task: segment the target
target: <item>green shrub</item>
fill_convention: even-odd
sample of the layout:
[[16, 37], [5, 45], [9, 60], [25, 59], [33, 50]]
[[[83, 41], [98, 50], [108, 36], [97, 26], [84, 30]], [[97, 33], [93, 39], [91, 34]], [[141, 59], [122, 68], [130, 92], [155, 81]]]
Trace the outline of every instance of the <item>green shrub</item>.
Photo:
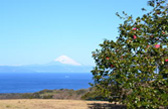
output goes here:
[[118, 13], [117, 15], [121, 18], [126, 19], [123, 24], [120, 24], [119, 31], [120, 35], [115, 42], [111, 40], [106, 40], [100, 45], [101, 49], [97, 49], [93, 54], [93, 58], [95, 59], [96, 65], [92, 73], [94, 77], [94, 87], [97, 87], [97, 92], [99, 92], [110, 101], [116, 101], [121, 103], [127, 105], [127, 108], [135, 109], [140, 108], [147, 108], [151, 109], [168, 106], [168, 45], [168, 6], [166, 0], [151, 0], [147, 3], [152, 7], [152, 10], [141, 17], [138, 17], [134, 20], [131, 15], [130, 17], [124, 12], [125, 17], [121, 17]]
[[43, 95], [42, 98], [45, 99], [52, 99], [53, 97], [53, 95]]

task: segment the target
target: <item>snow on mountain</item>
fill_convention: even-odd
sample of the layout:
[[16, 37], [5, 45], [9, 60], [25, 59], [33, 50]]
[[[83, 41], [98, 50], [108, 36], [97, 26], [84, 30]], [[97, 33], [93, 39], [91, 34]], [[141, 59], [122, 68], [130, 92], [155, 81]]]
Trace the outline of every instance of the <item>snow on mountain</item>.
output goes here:
[[63, 55], [59, 57], [54, 60], [55, 62], [59, 62], [63, 64], [65, 64], [77, 66], [81, 66], [81, 64], [72, 59], [65, 55]]

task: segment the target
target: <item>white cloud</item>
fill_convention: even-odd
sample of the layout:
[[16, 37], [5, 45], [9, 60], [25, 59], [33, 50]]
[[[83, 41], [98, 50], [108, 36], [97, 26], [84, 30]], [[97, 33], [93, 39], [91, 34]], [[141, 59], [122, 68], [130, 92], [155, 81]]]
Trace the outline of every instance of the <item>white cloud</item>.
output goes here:
[[72, 59], [65, 55], [63, 55], [54, 60], [55, 61], [59, 62], [63, 64], [67, 64], [71, 65], [80, 66], [81, 64]]

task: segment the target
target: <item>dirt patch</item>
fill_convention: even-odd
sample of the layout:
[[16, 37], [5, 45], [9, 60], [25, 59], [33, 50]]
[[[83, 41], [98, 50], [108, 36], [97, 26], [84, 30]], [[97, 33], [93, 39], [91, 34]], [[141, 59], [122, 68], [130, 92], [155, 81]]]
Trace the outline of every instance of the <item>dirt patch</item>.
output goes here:
[[122, 108], [118, 105], [114, 105], [116, 104], [109, 103], [105, 101], [92, 101], [76, 100], [61, 100], [45, 99], [17, 99], [13, 100], [0, 100], [0, 109], [118, 109]]

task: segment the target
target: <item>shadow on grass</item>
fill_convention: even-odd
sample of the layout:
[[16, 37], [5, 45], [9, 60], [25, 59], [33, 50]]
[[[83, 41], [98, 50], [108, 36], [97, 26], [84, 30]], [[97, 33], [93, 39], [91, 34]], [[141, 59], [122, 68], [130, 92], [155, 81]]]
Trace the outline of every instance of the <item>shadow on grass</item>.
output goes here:
[[90, 109], [126, 109], [126, 106], [117, 104], [101, 103], [91, 103], [93, 104], [88, 104], [89, 108]]

